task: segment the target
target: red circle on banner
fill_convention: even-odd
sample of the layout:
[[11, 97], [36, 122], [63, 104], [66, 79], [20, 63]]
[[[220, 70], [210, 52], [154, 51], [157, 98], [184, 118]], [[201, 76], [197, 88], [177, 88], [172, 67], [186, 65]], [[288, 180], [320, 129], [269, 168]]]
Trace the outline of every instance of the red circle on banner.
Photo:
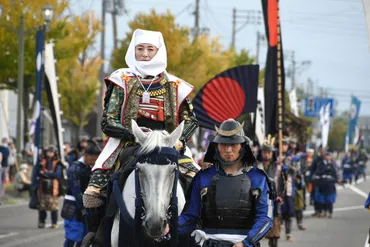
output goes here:
[[243, 90], [237, 81], [230, 78], [223, 77], [219, 77], [210, 81], [203, 90], [203, 94], [202, 98], [203, 106], [207, 113], [209, 117], [218, 122], [222, 122], [227, 119], [231, 118], [235, 119], [239, 117], [242, 112], [244, 108], [245, 102], [245, 95]]

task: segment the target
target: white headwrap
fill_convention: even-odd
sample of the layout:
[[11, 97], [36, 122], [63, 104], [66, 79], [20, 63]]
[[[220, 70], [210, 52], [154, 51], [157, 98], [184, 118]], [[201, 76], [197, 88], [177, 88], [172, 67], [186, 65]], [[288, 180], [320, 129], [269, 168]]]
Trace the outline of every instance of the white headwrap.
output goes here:
[[[134, 31], [131, 42], [128, 48], [125, 59], [126, 63], [132, 71], [133, 73], [142, 77], [151, 76], [155, 76], [165, 71], [167, 66], [167, 55], [166, 48], [163, 37], [161, 32], [137, 29]], [[157, 47], [158, 51], [156, 55], [149, 61], [137, 61], [135, 57], [135, 46], [142, 43], [151, 44]]]

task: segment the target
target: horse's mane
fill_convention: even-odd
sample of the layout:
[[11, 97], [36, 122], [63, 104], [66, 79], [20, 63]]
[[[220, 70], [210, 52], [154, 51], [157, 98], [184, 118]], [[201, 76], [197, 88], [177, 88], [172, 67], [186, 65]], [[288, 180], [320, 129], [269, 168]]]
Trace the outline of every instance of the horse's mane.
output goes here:
[[147, 154], [151, 152], [157, 147], [163, 147], [167, 145], [165, 138], [168, 134], [167, 133], [163, 131], [156, 130], [149, 133], [147, 138], [138, 151], [139, 156], [140, 155], [144, 155]]

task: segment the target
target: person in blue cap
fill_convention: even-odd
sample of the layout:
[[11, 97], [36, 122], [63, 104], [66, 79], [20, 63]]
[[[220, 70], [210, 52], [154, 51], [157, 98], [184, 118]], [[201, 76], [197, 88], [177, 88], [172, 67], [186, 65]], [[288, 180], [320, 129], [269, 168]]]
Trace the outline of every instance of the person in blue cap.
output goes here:
[[250, 247], [260, 246], [259, 242], [268, 232], [272, 225], [274, 192], [268, 177], [263, 170], [254, 165], [256, 161], [249, 144], [249, 138], [244, 136], [243, 125], [232, 119], [224, 121], [216, 131], [217, 133], [208, 148], [203, 161], [214, 164], [208, 168], [199, 172], [195, 177], [190, 188], [190, 198], [187, 202], [187, 208], [179, 218], [178, 226], [179, 234], [191, 233], [197, 243], [203, 246], [224, 247]]

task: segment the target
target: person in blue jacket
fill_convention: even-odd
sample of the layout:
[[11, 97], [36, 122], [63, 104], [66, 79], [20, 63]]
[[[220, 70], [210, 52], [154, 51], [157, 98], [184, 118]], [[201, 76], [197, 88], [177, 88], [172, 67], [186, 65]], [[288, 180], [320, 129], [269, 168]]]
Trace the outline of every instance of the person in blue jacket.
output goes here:
[[93, 166], [101, 151], [97, 143], [89, 142], [82, 157], [70, 165], [67, 172], [68, 176], [68, 185], [67, 192], [65, 196], [62, 211], [62, 216], [64, 220], [65, 238], [64, 247], [77, 247], [81, 246], [82, 241], [87, 232], [87, 227], [84, 221], [84, 209], [82, 197], [88, 185], [91, 174], [91, 169]]
[[355, 171], [354, 164], [354, 163], [351, 157], [351, 153], [347, 152], [349, 153], [346, 153], [341, 165], [342, 165], [342, 173], [343, 171], [342, 177], [343, 181], [347, 183], [352, 184], [352, 180], [354, 169]]
[[[190, 198], [187, 202], [187, 209], [179, 216], [178, 229], [180, 234], [190, 233], [198, 244], [205, 246], [223, 246], [244, 247], [260, 246], [259, 242], [268, 232], [272, 226], [274, 192], [267, 176], [263, 170], [254, 165], [256, 161], [249, 144], [249, 140], [244, 134], [243, 125], [232, 119], [225, 121], [216, 129], [217, 133], [207, 150], [203, 161], [213, 163], [209, 168], [201, 171], [195, 176], [191, 186]], [[223, 234], [221, 239], [219, 234]]]

